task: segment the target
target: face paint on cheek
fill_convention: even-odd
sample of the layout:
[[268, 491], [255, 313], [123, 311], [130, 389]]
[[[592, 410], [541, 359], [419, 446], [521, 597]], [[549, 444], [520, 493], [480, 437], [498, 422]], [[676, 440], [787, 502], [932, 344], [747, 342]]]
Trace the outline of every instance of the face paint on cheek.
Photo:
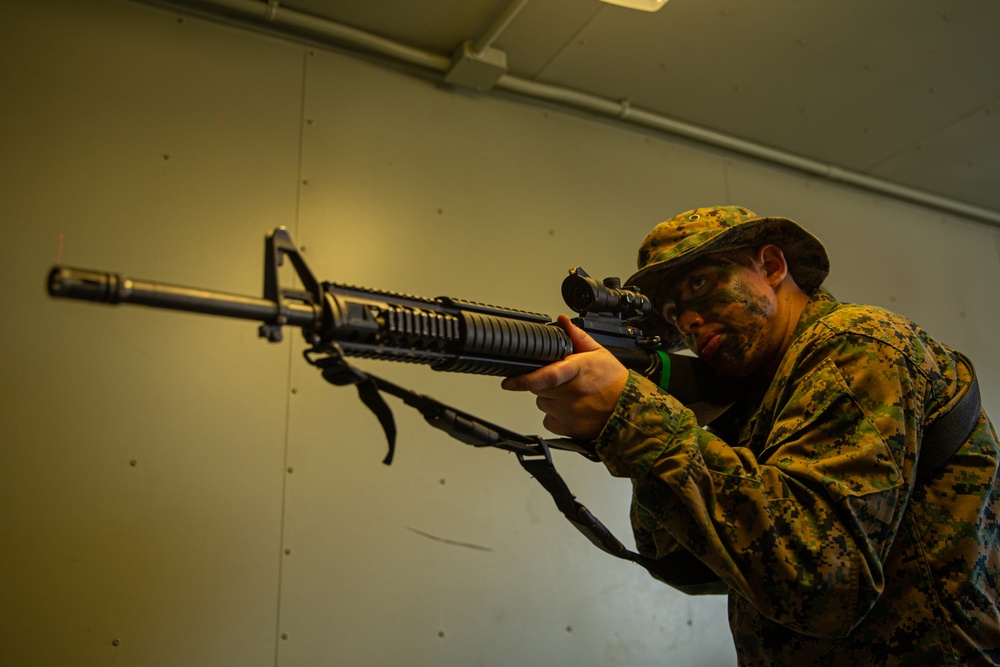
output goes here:
[[[713, 362], [726, 372], [738, 373], [750, 358], [754, 356], [768, 317], [773, 314], [774, 305], [765, 294], [742, 276], [733, 273], [719, 286], [702, 296], [686, 302], [684, 306], [700, 313], [721, 324], [727, 334], [713, 355]], [[693, 344], [693, 340], [687, 342], [690, 348]]]
[[773, 311], [773, 306], [764, 294], [754, 289], [743, 280], [739, 280], [733, 285], [732, 289], [733, 299], [730, 303], [742, 303], [746, 308], [750, 315], [760, 317], [768, 317]]
[[678, 312], [691, 311], [703, 313], [717, 307], [722, 308], [735, 304], [742, 305], [755, 314], [765, 315], [767, 303], [765, 299], [755, 293], [744, 284], [738, 283], [732, 286], [718, 288], [707, 294], [678, 303]]
[[767, 298], [766, 294], [759, 290], [745, 280], [736, 280], [730, 285], [726, 298], [729, 304], [737, 304], [741, 307], [735, 311], [731, 310], [727, 323], [737, 334], [729, 338], [727, 349], [721, 351], [720, 357], [727, 357], [736, 365], [746, 365], [746, 362], [759, 354], [759, 346], [769, 317], [774, 313], [775, 307], [773, 302]]

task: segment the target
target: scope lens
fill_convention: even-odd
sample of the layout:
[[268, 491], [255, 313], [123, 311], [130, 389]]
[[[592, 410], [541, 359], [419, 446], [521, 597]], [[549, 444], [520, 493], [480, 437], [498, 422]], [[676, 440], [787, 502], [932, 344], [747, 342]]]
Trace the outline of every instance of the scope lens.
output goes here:
[[573, 287], [569, 296], [570, 305], [575, 311], [584, 310], [590, 307], [594, 302], [594, 296], [586, 284], [579, 284]]

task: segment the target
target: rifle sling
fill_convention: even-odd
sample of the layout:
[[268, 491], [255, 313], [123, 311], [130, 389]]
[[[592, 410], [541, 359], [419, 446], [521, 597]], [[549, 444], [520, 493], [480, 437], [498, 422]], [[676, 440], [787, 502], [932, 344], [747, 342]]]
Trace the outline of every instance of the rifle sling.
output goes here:
[[[321, 369], [324, 379], [336, 385], [356, 384], [362, 402], [376, 415], [386, 434], [390, 450], [382, 463], [392, 463], [396, 434], [393, 414], [379, 392], [386, 391], [419, 410], [428, 422], [466, 444], [495, 447], [514, 452], [520, 464], [552, 497], [557, 507], [567, 520], [595, 546], [609, 555], [639, 564], [655, 577], [675, 585], [694, 586], [707, 584], [719, 578], [697, 558], [677, 554], [659, 560], [628, 550], [594, 514], [578, 501], [556, 469], [552, 460], [549, 442], [539, 437], [517, 434], [449, 407], [429, 397], [421, 395], [353, 367], [346, 362], [336, 345], [327, 348], [306, 350], [305, 357], [309, 363]], [[974, 369], [970, 361], [959, 353], [960, 360], [966, 364], [972, 375], [972, 381], [960, 401], [946, 414], [927, 427], [923, 437], [917, 469], [918, 485], [926, 482], [966, 441], [978, 421], [981, 405], [980, 393]], [[317, 353], [326, 354], [315, 360], [310, 355]]]
[[359, 397], [365, 406], [376, 415], [387, 438], [388, 451], [382, 463], [390, 465], [394, 456], [397, 431], [391, 410], [381, 395], [375, 378], [346, 363], [339, 352], [315, 359], [309, 356], [314, 350], [306, 350], [306, 360], [321, 370], [322, 377], [332, 384], [340, 386], [354, 384], [358, 391]]
[[[567, 520], [593, 544], [606, 553], [622, 559], [638, 563], [655, 574], [657, 570], [657, 561], [627, 549], [593, 513], [577, 500], [555, 467], [551, 456], [549, 442], [536, 436], [526, 436], [512, 432], [474, 417], [349, 365], [335, 346], [306, 350], [305, 357], [309, 363], [321, 369], [322, 375], [328, 382], [339, 386], [355, 384], [362, 400], [377, 417], [384, 429], [389, 443], [389, 453], [382, 462], [389, 465], [392, 460], [396, 430], [391, 410], [380, 395], [380, 390], [390, 393], [421, 412], [429, 423], [468, 445], [496, 447], [514, 452], [520, 464], [552, 497], [557, 507]], [[313, 354], [326, 355], [314, 359]]]

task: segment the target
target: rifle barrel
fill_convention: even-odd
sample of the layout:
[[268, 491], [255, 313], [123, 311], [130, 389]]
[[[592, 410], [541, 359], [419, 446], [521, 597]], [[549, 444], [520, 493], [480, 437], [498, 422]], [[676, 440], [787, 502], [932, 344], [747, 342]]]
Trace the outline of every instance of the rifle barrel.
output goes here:
[[[77, 299], [111, 304], [128, 303], [158, 308], [216, 315], [262, 322], [275, 322], [280, 314], [279, 304], [266, 299], [128, 278], [119, 274], [57, 266], [50, 271], [48, 278], [48, 293], [53, 297]], [[320, 319], [316, 308], [310, 304], [287, 302], [286, 307], [287, 324], [302, 327], [311, 326]]]

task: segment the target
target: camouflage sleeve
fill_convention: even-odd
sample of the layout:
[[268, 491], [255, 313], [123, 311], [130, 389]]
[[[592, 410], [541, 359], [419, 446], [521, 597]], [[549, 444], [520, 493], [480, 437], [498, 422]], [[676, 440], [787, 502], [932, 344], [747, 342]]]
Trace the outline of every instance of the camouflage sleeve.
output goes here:
[[668, 532], [657, 525], [656, 519], [638, 504], [633, 503], [631, 510], [631, 520], [637, 551], [641, 554], [658, 559], [656, 563], [658, 567], [650, 570], [650, 574], [655, 578], [685, 593], [692, 595], [716, 595], [728, 593], [729, 587], [722, 579], [688, 551], [679, 545]]
[[905, 502], [900, 465], [912, 456], [918, 384], [902, 354], [886, 344], [834, 335], [810, 349], [807, 357], [789, 360], [737, 446], [730, 446], [698, 426], [689, 410], [637, 374], [630, 375], [620, 402], [597, 443], [597, 451], [612, 475], [632, 478], [640, 549], [652, 549], [661, 557], [681, 548], [694, 555], [764, 616], [795, 631], [816, 636], [844, 636], [862, 619], [877, 599], [883, 584], [882, 562], [895, 535]]

